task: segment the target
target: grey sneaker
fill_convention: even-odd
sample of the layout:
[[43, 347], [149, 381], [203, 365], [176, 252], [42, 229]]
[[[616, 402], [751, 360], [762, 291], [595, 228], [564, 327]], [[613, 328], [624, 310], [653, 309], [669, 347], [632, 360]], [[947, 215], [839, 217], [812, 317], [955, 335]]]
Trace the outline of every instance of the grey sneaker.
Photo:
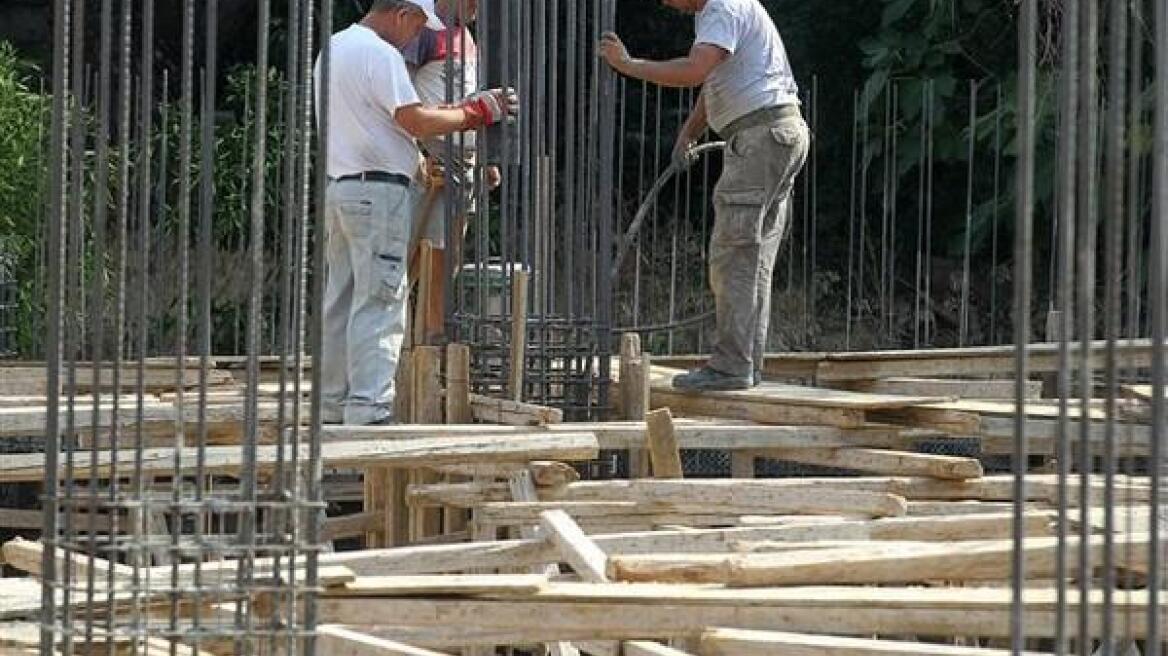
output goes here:
[[744, 390], [752, 388], [752, 378], [743, 376], [734, 376], [720, 372], [707, 366], [687, 373], [675, 376], [672, 382], [675, 388], [686, 390], [703, 391], [721, 391]]

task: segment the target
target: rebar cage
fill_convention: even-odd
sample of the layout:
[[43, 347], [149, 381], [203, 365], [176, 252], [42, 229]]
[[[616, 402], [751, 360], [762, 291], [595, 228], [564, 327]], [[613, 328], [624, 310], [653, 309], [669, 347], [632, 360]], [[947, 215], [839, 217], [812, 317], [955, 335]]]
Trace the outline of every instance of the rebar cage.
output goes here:
[[[280, 85], [260, 74], [247, 94], [254, 125], [246, 155], [252, 163], [244, 203], [229, 202], [215, 174], [223, 132], [220, 125], [219, 3], [213, 0], [156, 6], [154, 0], [55, 1], [46, 294], [47, 425], [45, 445], [42, 654], [101, 648], [128, 654], [177, 649], [179, 638], [193, 647], [215, 644], [240, 653], [312, 653], [321, 503], [318, 397], [302, 395], [314, 377], [305, 372], [306, 354], [316, 352], [321, 291], [319, 232], [314, 229], [324, 172], [310, 165], [323, 138], [313, 140], [310, 74], [317, 43], [331, 32], [331, 2], [289, 1], [282, 14], [286, 48]], [[243, 402], [223, 407], [208, 398], [217, 317], [214, 246], [225, 218], [239, 226], [245, 305]], [[255, 67], [266, 72], [270, 67], [271, 3], [256, 2]], [[261, 399], [261, 352], [279, 362], [276, 403]], [[156, 35], [157, 9], [181, 11], [181, 34]], [[177, 71], [162, 62], [159, 45], [180, 43]], [[145, 431], [144, 418], [174, 415], [170, 431]], [[269, 139], [268, 114], [279, 115], [286, 129]], [[162, 303], [165, 327], [155, 321]]]

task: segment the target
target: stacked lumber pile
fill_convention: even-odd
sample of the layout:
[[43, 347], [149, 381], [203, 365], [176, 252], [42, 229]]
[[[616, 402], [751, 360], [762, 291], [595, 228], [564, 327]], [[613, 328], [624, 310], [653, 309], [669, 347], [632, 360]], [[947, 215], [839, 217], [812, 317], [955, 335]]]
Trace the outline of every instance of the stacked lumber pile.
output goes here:
[[[1041, 381], [1027, 382], [1025, 407], [1013, 404], [1012, 350], [986, 349], [868, 354], [800, 354], [767, 359], [769, 376], [803, 378], [813, 385], [770, 382], [748, 391], [694, 394], [671, 388], [683, 358], [651, 360], [631, 335], [623, 342], [615, 398], [620, 421], [566, 424], [554, 409], [470, 394], [467, 349], [453, 344], [444, 354], [429, 346], [413, 348], [399, 396], [405, 426], [326, 426], [321, 436], [324, 468], [357, 473], [343, 485], [326, 485], [326, 500], [351, 512], [326, 518], [323, 537], [337, 550], [320, 555], [319, 653], [355, 656], [494, 654], [499, 646], [562, 655], [942, 654], [991, 656], [1008, 654], [1014, 529], [1022, 528], [1026, 586], [1023, 617], [1033, 653], [1052, 653], [1060, 589], [1073, 617], [1084, 612], [1090, 637], [1100, 637], [1104, 611], [1132, 639], [1149, 632], [1148, 593], [1139, 587], [1149, 571], [1151, 484], [1146, 477], [1072, 478], [1064, 488], [1051, 468], [1026, 475], [1022, 508], [1015, 508], [1015, 477], [989, 474], [979, 458], [920, 453], [921, 441], [977, 438], [983, 454], [1011, 449], [1015, 419], [1023, 414], [1031, 453], [1050, 454], [1062, 420], [1069, 440], [1102, 444], [1113, 421], [1124, 455], [1142, 456], [1151, 444], [1147, 386], [1129, 385], [1119, 403], [1069, 403], [1043, 399]], [[0, 649], [25, 650], [39, 609], [41, 546], [25, 539], [4, 545], [4, 562], [31, 575], [0, 587]], [[174, 448], [174, 423], [197, 420], [179, 414], [174, 386], [157, 388], [143, 411], [143, 431], [163, 437], [140, 461], [146, 475], [168, 476], [177, 462], [195, 464], [194, 451]], [[207, 416], [239, 427], [246, 390], [230, 379], [207, 391]], [[262, 367], [261, 418], [275, 432], [281, 404], [302, 400], [281, 389], [279, 360]], [[239, 472], [244, 454], [226, 432], [204, 453], [204, 472], [228, 480]], [[682, 450], [729, 451], [731, 477], [686, 478]], [[99, 442], [95, 457], [77, 472], [78, 480], [130, 471], [135, 454]], [[33, 453], [0, 458], [0, 484], [39, 482], [44, 474], [44, 455]], [[629, 452], [627, 478], [581, 481], [580, 465], [604, 451]], [[832, 468], [843, 475], [755, 479], [759, 458]], [[74, 420], [91, 432], [138, 429], [136, 399], [123, 414], [87, 420], [80, 404]], [[1109, 545], [1119, 579], [1136, 588], [1105, 598], [1096, 572]], [[1150, 343], [1131, 341], [1116, 349], [1126, 367], [1150, 363]], [[1033, 371], [1051, 371], [1058, 351], [1039, 346], [1030, 353]], [[277, 463], [277, 447], [262, 444], [255, 456], [261, 476]], [[231, 653], [231, 645], [182, 645], [177, 652], [204, 655]], [[97, 560], [105, 579], [123, 580], [126, 564]], [[1064, 542], [1060, 542], [1059, 503], [1070, 499]], [[200, 565], [226, 575], [238, 565], [228, 560]], [[174, 568], [155, 559], [158, 581], [169, 581]], [[1061, 571], [1058, 566], [1060, 547], [1077, 556]], [[216, 359], [228, 377], [241, 363]], [[1085, 599], [1077, 593], [1080, 580], [1093, 584]], [[36, 529], [35, 517], [20, 516], [21, 526]], [[104, 515], [94, 531], [117, 525]], [[1114, 499], [1113, 513], [1104, 513], [1103, 499]], [[179, 563], [180, 580], [192, 563]]]

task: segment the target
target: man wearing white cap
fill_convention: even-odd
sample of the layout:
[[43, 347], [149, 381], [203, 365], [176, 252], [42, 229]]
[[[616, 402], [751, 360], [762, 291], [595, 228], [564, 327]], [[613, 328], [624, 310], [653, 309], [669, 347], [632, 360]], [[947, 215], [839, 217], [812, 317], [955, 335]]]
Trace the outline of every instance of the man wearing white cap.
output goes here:
[[323, 346], [321, 355], [323, 412], [325, 422], [362, 425], [392, 422], [394, 378], [404, 334], [408, 288], [406, 272], [411, 219], [418, 193], [415, 181], [420, 156], [416, 140], [485, 127], [516, 113], [518, 103], [513, 93], [497, 89], [474, 94], [452, 107], [423, 106], [416, 94], [400, 50], [424, 28], [444, 29], [431, 0], [373, 0], [368, 13], [358, 22], [331, 37], [327, 93], [321, 93], [321, 62], [317, 60], [315, 80], [318, 119], [327, 115], [327, 172], [330, 180], [326, 193], [326, 280]]

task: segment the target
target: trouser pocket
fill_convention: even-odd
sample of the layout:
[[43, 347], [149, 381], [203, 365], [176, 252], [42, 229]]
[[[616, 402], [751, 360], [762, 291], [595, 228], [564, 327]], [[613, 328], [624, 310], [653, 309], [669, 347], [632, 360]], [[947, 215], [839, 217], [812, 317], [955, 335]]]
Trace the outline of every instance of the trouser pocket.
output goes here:
[[713, 243], [728, 245], [758, 244], [761, 240], [763, 231], [761, 211], [765, 198], [765, 190], [761, 188], [741, 190], [720, 190], [715, 193], [714, 201], [715, 207], [715, 220], [711, 238]]

